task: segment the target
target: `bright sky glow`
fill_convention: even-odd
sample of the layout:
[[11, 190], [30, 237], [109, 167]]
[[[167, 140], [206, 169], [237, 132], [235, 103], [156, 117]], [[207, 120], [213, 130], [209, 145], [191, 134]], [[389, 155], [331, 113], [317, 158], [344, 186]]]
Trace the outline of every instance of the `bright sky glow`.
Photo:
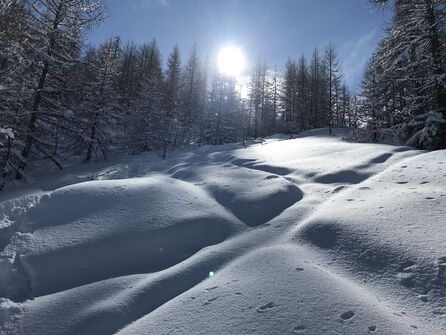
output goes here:
[[220, 50], [218, 57], [218, 68], [220, 72], [226, 75], [231, 76], [237, 77], [242, 74], [246, 66], [245, 59], [243, 52], [238, 48], [234, 46], [229, 46]]

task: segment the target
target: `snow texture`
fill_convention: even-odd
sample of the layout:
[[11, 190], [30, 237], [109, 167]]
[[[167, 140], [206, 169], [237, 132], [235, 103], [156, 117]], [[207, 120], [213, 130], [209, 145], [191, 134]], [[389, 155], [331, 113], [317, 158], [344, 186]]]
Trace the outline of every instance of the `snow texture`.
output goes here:
[[32, 335], [166, 334], [445, 334], [446, 327], [446, 151], [426, 152], [388, 145], [350, 143], [348, 132], [337, 130], [329, 137], [326, 128], [305, 133], [292, 141], [280, 136], [268, 137], [264, 143], [250, 143], [247, 148], [237, 144], [183, 149], [162, 162], [154, 153], [124, 158], [111, 162], [70, 168], [63, 173], [38, 178], [39, 182], [9, 190], [0, 200], [0, 333]]

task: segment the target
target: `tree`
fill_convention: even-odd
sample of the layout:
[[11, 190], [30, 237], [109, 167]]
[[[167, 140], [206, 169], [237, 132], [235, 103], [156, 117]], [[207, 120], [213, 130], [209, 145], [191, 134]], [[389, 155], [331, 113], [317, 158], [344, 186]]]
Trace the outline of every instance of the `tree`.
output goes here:
[[[36, 77], [36, 84], [32, 98], [30, 115], [24, 140], [24, 146], [21, 153], [22, 159], [19, 166], [20, 171], [25, 169], [34, 148], [46, 158], [50, 159], [57, 165], [61, 167], [56, 158], [47, 150], [45, 137], [48, 137], [48, 129], [57, 125], [57, 119], [61, 117], [57, 108], [57, 103], [52, 98], [53, 93], [64, 79], [63, 72], [69, 67], [76, 63], [74, 49], [79, 46], [79, 36], [85, 29], [98, 22], [102, 18], [103, 6], [101, 1], [93, 0], [62, 0], [58, 1], [46, 0], [35, 0], [31, 1], [25, 1], [33, 26], [31, 33], [32, 53], [29, 57], [35, 60], [33, 66]], [[21, 179], [22, 173], [18, 172], [17, 179]]]
[[[139, 153], [152, 150], [158, 150], [163, 148], [164, 142], [163, 117], [164, 117], [162, 109], [164, 82], [161, 57], [156, 41], [154, 39], [150, 44], [146, 44], [140, 47], [138, 52], [134, 60], [135, 64], [137, 83], [136, 95], [131, 107], [126, 116], [125, 124], [132, 130], [131, 134], [127, 134], [127, 148], [133, 154]], [[128, 81], [125, 78], [124, 82]]]
[[284, 77], [283, 82], [282, 94], [283, 106], [282, 123], [284, 126], [284, 131], [291, 137], [293, 132], [296, 130], [297, 119], [296, 118], [296, 109], [297, 103], [296, 99], [297, 81], [297, 67], [296, 62], [290, 59], [286, 65]]
[[[407, 144], [426, 149], [438, 149], [446, 147], [446, 99], [444, 53], [442, 42], [444, 38], [444, 1], [424, 0], [397, 0], [395, 4], [395, 13], [393, 22], [387, 36], [380, 46], [377, 53], [381, 57], [375, 64], [371, 71], [375, 72], [378, 82], [382, 87], [381, 94], [388, 116], [388, 124], [396, 130], [400, 139]], [[376, 4], [385, 4], [389, 1], [372, 1]]]
[[0, 191], [6, 182], [14, 178], [16, 174], [23, 174], [23, 168], [21, 168], [22, 160], [21, 152], [23, 148], [22, 141], [24, 130], [24, 124], [26, 120], [26, 102], [31, 97], [27, 88], [32, 78], [30, 74], [30, 60], [26, 59], [26, 36], [30, 29], [25, 6], [22, 1], [14, 1], [0, 1]]
[[178, 113], [180, 105], [181, 73], [181, 64], [180, 55], [178, 47], [175, 47], [170, 55], [168, 59], [167, 70], [166, 72], [163, 96], [164, 123], [163, 127], [164, 133], [164, 143], [162, 156], [164, 160], [167, 156], [167, 153], [171, 146], [176, 147], [179, 131], [179, 126]]
[[182, 78], [181, 107], [181, 112], [179, 120], [181, 126], [181, 130], [180, 142], [186, 144], [197, 140], [199, 129], [198, 125], [203, 109], [203, 96], [206, 92], [203, 88], [202, 80], [203, 80], [202, 70], [198, 54], [197, 46], [195, 45], [191, 50], [189, 58], [183, 71]]
[[117, 97], [118, 62], [120, 55], [120, 39], [114, 38], [100, 46], [96, 59], [91, 64], [91, 73], [94, 73], [94, 79], [88, 83], [88, 90], [89, 94], [84, 97], [84, 103], [82, 104], [83, 116], [84, 121], [82, 127], [84, 132], [81, 138], [86, 143], [80, 147], [85, 149], [85, 162], [90, 162], [93, 157], [101, 153], [103, 158], [106, 159], [110, 150], [109, 146], [114, 135], [115, 125], [119, 119], [120, 108], [117, 104]]
[[325, 52], [325, 66], [327, 75], [328, 89], [327, 93], [328, 103], [328, 113], [327, 117], [326, 124], [329, 128], [330, 136], [332, 133], [332, 129], [335, 124], [334, 120], [337, 119], [338, 103], [338, 95], [340, 84], [339, 64], [337, 59], [337, 55], [334, 47], [330, 44], [327, 48]]

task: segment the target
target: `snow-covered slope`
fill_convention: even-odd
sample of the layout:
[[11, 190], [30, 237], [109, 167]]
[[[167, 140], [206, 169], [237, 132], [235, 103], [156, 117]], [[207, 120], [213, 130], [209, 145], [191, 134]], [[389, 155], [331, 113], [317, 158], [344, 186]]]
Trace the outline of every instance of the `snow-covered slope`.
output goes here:
[[0, 333], [11, 334], [301, 334], [446, 334], [446, 151], [424, 152], [396, 146], [349, 143], [345, 132], [338, 130], [335, 136], [327, 136], [326, 130], [311, 131], [291, 141], [279, 136], [268, 139], [265, 144], [253, 143], [246, 148], [236, 144], [182, 150], [162, 162], [153, 153], [90, 166], [72, 167], [62, 174], [38, 178], [39, 182], [2, 194], [0, 210]]

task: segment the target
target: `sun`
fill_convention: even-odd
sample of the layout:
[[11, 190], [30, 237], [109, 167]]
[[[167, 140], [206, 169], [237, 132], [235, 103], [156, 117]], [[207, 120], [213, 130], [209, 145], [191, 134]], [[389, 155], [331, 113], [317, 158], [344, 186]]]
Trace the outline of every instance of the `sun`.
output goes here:
[[240, 48], [233, 46], [229, 46], [220, 50], [218, 57], [218, 68], [220, 72], [226, 75], [236, 77], [241, 75], [245, 68], [245, 58], [243, 53]]

